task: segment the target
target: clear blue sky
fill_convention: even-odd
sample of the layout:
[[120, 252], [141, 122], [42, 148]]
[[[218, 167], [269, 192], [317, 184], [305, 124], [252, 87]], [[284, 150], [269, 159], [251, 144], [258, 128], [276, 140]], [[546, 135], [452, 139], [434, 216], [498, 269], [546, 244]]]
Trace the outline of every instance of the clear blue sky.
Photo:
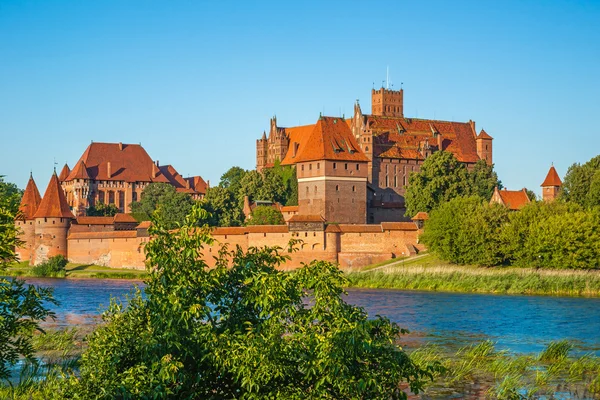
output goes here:
[[342, 2], [304, 1], [104, 1], [0, 0], [0, 173], [23, 188], [32, 169], [41, 191], [45, 190], [54, 162], [74, 164], [91, 141], [142, 143], [152, 158], [172, 164], [183, 176], [199, 174], [216, 184], [222, 173], [235, 164], [250, 170], [255, 164], [255, 141], [268, 127], [270, 117], [276, 114], [280, 126], [314, 123], [321, 111], [328, 115], [351, 114], [355, 99], [360, 99], [364, 112], [370, 112], [370, 89], [384, 80], [387, 65], [395, 88], [404, 82], [406, 116], [464, 121], [472, 119], [494, 137], [494, 159], [500, 178], [509, 189], [531, 188], [537, 192], [552, 161], [562, 177], [571, 163], [583, 162], [600, 153], [599, 95], [600, 91], [600, 1], [437, 1]]

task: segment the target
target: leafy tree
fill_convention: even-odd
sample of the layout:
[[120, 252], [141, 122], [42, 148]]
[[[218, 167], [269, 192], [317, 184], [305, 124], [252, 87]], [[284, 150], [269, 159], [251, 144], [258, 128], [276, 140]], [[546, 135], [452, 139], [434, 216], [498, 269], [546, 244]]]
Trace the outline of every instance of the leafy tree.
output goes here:
[[0, 380], [7, 380], [10, 376], [10, 367], [15, 365], [20, 358], [24, 357], [28, 363], [38, 363], [34, 357], [31, 339], [35, 330], [42, 331], [39, 325], [40, 321], [55, 315], [45, 307], [45, 302], [57, 304], [52, 295], [52, 290], [25, 284], [22, 280], [14, 279], [9, 280], [1, 276], [6, 267], [17, 260], [14, 249], [23, 243], [18, 239], [18, 233], [14, 221], [18, 214], [18, 199], [20, 194], [16, 186], [6, 183], [0, 178]]
[[86, 214], [89, 216], [113, 216], [117, 214], [119, 210], [114, 204], [110, 204], [106, 205], [104, 203], [100, 203], [96, 206], [92, 206], [88, 208]]
[[228, 189], [220, 187], [213, 187], [208, 189], [204, 198], [201, 202], [202, 208], [208, 212], [206, 219], [200, 222], [210, 225], [208, 226], [240, 226], [243, 224], [244, 218], [242, 210], [234, 194]]
[[236, 166], [234, 166], [222, 175], [220, 180], [219, 187], [229, 189], [232, 193], [236, 194], [239, 192], [241, 185], [241, 181], [245, 175], [248, 171]]
[[241, 208], [243, 206], [244, 196], [248, 196], [251, 201], [264, 200], [274, 201], [274, 196], [266, 187], [261, 173], [253, 170], [245, 174], [240, 183], [240, 189], [236, 195], [236, 196]]
[[529, 189], [525, 188], [525, 190], [530, 201], [532, 202], [536, 202], [538, 199], [538, 198], [535, 192]]
[[418, 392], [432, 371], [419, 369], [398, 345], [399, 334], [405, 331], [381, 316], [370, 320], [363, 309], [345, 303], [342, 297], [345, 278], [335, 266], [326, 262], [313, 262], [292, 274], [281, 272], [276, 268], [287, 259], [274, 248], [221, 250], [216, 258], [216, 267], [209, 268], [201, 256], [203, 247], [214, 244], [207, 229], [194, 227], [196, 221], [206, 217], [201, 207], [195, 207], [182, 228], [174, 233], [156, 221], [151, 229], [152, 239], [146, 247], [149, 275], [144, 299], [138, 290], [125, 309], [114, 301], [104, 317], [106, 322], [89, 337], [89, 349], [82, 355], [80, 377], [64, 381], [62, 398], [281, 399], [399, 399], [407, 397], [399, 388], [400, 381], [408, 381], [413, 391]]
[[413, 216], [420, 211], [429, 212], [443, 203], [460, 196], [470, 196], [474, 195], [486, 200], [490, 199], [495, 185], [502, 189], [502, 185], [492, 167], [486, 165], [485, 161], [481, 160], [474, 165], [472, 172], [468, 171], [464, 164], [458, 161], [451, 152], [440, 151], [433, 154], [426, 159], [421, 167], [419, 172], [411, 174], [405, 196], [406, 204], [406, 215]]
[[441, 205], [430, 213], [429, 219], [426, 223], [424, 233], [421, 237], [422, 241], [427, 244], [428, 248], [439, 255], [442, 259], [459, 264], [474, 264], [488, 266], [498, 265], [504, 262], [505, 257], [502, 251], [502, 229], [508, 218], [508, 210], [503, 206], [496, 204], [490, 205], [479, 197], [473, 196], [471, 197], [457, 197]]
[[585, 207], [592, 207], [600, 205], [600, 154], [582, 165], [576, 163], [571, 166], [564, 177], [561, 194], [562, 199], [573, 202]]
[[142, 193], [141, 200], [131, 204], [132, 213], [142, 217], [143, 220], [145, 216], [149, 217], [156, 213], [156, 218], [160, 219], [165, 225], [172, 229], [184, 222], [186, 216], [190, 211], [195, 202], [187, 193], [178, 193], [172, 185], [165, 183], [152, 183], [147, 186]]
[[258, 206], [253, 210], [251, 214], [251, 218], [248, 220], [247, 225], [281, 225], [285, 223], [285, 221], [281, 212], [274, 208], [269, 206]]

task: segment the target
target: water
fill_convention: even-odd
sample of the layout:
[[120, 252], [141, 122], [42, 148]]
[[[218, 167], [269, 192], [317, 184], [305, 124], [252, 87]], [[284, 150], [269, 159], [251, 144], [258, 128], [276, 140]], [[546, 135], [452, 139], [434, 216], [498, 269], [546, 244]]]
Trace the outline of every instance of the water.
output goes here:
[[[552, 340], [570, 339], [581, 352], [592, 352], [600, 357], [600, 299], [538, 296], [467, 294], [371, 289], [350, 289], [346, 300], [350, 303], [364, 307], [371, 316], [382, 315], [410, 330], [412, 334], [404, 340], [409, 347], [416, 341], [416, 345], [430, 341], [453, 347], [487, 339], [496, 340], [498, 348], [517, 353], [529, 353], [538, 352]], [[61, 304], [53, 309], [58, 317], [53, 324], [62, 327], [72, 325], [90, 325], [96, 323], [101, 310], [108, 305], [111, 296], [123, 299], [137, 285], [144, 286], [140, 283], [127, 280], [72, 279], [37, 279], [26, 279], [31, 284], [53, 287], [55, 297]]]

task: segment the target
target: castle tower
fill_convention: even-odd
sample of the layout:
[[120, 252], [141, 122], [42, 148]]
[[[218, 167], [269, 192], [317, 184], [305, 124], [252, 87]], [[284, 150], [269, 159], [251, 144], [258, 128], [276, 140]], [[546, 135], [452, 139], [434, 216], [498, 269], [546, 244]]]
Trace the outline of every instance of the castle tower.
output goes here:
[[268, 143], [265, 131], [263, 134], [261, 138], [257, 140], [256, 147], [256, 158], [257, 162], [256, 165], [256, 169], [259, 173], [263, 170], [267, 163], [268, 147]]
[[403, 117], [403, 88], [398, 91], [387, 89], [383, 88], [378, 90], [372, 89], [372, 115], [378, 116], [395, 117]]
[[49, 258], [58, 255], [68, 256], [67, 247], [67, 237], [71, 222], [74, 217], [70, 210], [63, 190], [59, 182], [58, 177], [55, 170], [54, 172], [34, 217], [35, 237], [34, 246], [31, 253], [31, 259], [30, 264], [37, 265], [45, 261]]
[[19, 230], [19, 238], [23, 243], [22, 245], [17, 247], [15, 251], [20, 261], [29, 261], [31, 257], [31, 253], [34, 246], [35, 238], [35, 231], [34, 216], [41, 202], [41, 197], [39, 191], [31, 174], [30, 177], [22, 197], [19, 209], [20, 214], [15, 221], [15, 224]]
[[71, 171], [67, 163], [65, 163], [58, 177], [58, 178], [61, 183], [67, 180], [68, 177], [71, 172]]
[[368, 159], [361, 150], [346, 122], [342, 119], [333, 117], [321, 117], [314, 128], [296, 159], [296, 170], [298, 181], [298, 196], [299, 216], [320, 216], [328, 222], [333, 222], [351, 224], [364, 224], [366, 220], [366, 192]]
[[479, 158], [486, 161], [487, 165], [492, 165], [493, 161], [492, 156], [492, 144], [493, 138], [489, 135], [482, 129], [478, 136], [476, 137], [476, 141], [477, 153]]
[[552, 165], [544, 181], [541, 185], [542, 189], [542, 196], [543, 200], [547, 202], [551, 202], [555, 200], [558, 196], [562, 182], [557, 172]]

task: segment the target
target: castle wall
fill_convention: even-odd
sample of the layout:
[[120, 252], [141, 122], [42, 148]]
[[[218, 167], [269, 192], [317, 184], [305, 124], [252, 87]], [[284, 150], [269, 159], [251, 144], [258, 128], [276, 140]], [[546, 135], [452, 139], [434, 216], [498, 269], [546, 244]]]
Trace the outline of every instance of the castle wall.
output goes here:
[[23, 242], [21, 246], [18, 246], [15, 250], [18, 260], [23, 261], [29, 261], [31, 257], [34, 248], [35, 240], [35, 220], [17, 220], [15, 223], [19, 232], [18, 239]]
[[112, 232], [79, 232], [71, 233], [68, 240], [68, 257], [70, 262], [82, 264], [92, 264], [116, 268], [145, 269], [145, 255], [143, 246], [150, 239], [147, 237], [137, 237], [137, 231], [114, 231]]

